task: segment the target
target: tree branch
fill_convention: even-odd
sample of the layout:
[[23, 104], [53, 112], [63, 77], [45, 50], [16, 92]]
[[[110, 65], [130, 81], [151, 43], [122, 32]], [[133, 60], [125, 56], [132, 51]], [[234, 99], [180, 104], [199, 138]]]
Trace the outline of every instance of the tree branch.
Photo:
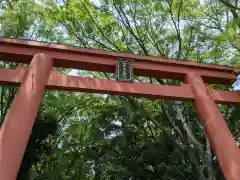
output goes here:
[[221, 3], [225, 5], [229, 8], [233, 9], [240, 10], [240, 8], [236, 6], [233, 5], [227, 1], [223, 0], [219, 0]]

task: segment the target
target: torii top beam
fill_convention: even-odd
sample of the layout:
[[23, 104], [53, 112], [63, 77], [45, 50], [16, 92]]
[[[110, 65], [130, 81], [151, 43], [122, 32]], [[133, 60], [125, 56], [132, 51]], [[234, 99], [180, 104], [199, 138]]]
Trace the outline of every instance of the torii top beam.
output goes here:
[[184, 80], [185, 75], [189, 72], [193, 71], [201, 75], [205, 83], [227, 84], [231, 84], [236, 77], [232, 67], [208, 64], [204, 64], [191, 61], [177, 61], [164, 58], [149, 56], [141, 56], [132, 54], [111, 52], [87, 48], [78, 48], [64, 45], [50, 44], [34, 41], [20, 40], [1, 37], [0, 40], [0, 56], [1, 60], [8, 61], [26, 63], [30, 63], [34, 55], [38, 53], [45, 53], [54, 59], [54, 66], [66, 68], [82, 69], [85, 70], [114, 73], [116, 65], [116, 59], [120, 57], [133, 60], [134, 75], [163, 78], [178, 80]]

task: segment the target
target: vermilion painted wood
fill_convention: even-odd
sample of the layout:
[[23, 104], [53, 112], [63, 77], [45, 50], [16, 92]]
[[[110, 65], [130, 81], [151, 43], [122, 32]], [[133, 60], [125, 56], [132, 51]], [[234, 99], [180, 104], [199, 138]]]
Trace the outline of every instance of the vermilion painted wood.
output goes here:
[[[180, 86], [163, 86], [158, 84], [136, 83], [127, 83], [110, 80], [83, 77], [62, 75], [56, 71], [52, 71], [47, 84], [46, 88], [50, 89], [81, 92], [86, 92], [99, 93], [121, 95], [130, 96], [145, 97], [155, 99], [169, 99], [187, 101], [191, 101], [195, 99], [195, 97], [187, 84]], [[8, 69], [0, 68], [0, 84], [19, 85], [22, 81], [23, 76], [27, 69], [19, 66], [16, 70], [12, 70]], [[238, 92], [220, 91], [208, 88], [209, 93], [215, 101], [217, 103], [223, 104], [227, 104], [240, 103], [240, 97]]]
[[214, 99], [216, 103], [221, 104], [233, 104], [240, 103], [240, 93], [238, 92], [225, 91], [221, 90], [216, 90], [211, 88], [207, 88], [209, 95]]
[[22, 83], [16, 95], [8, 113], [5, 118], [0, 130], [0, 180], [15, 180], [26, 148], [29, 137], [31, 133], [34, 122], [38, 111], [38, 107], [43, 98], [45, 86], [47, 82], [52, 68], [53, 62], [48, 56], [42, 54], [38, 54], [34, 56], [34, 57], [29, 67], [24, 76], [22, 76]]
[[[206, 88], [203, 81], [210, 83], [229, 84], [235, 79], [235, 74], [233, 74], [233, 68], [224, 66], [201, 64], [193, 62], [168, 60], [163, 58], [140, 56], [130, 54], [109, 52], [92, 49], [75, 48], [68, 46], [47, 44], [31, 41], [27, 41], [2, 38], [0, 41], [0, 59], [8, 61], [30, 63], [33, 56], [37, 53], [45, 53], [53, 58], [53, 65], [66, 68], [82, 69], [106, 72], [115, 72], [116, 60], [119, 57], [133, 59], [134, 74], [142, 76], [155, 77], [184, 80], [185, 76], [189, 85], [183, 85], [178, 87], [157, 85], [142, 83], [125, 83], [108, 80], [87, 78], [61, 75], [55, 71], [50, 72], [52, 61], [35, 57], [28, 72], [26, 69], [20, 68], [13, 70], [0, 69], [0, 83], [17, 85], [22, 84], [0, 131], [0, 179], [13, 180], [16, 176], [25, 147], [33, 125], [36, 114], [44, 89], [46, 82], [48, 88], [73, 91], [92, 92], [125, 95], [142, 96], [144, 97], [194, 101], [196, 107], [203, 125], [222, 169], [225, 178], [229, 180], [236, 180], [240, 179], [240, 152], [221, 114], [216, 107], [215, 102], [220, 103], [239, 103], [239, 94], [232, 92], [218, 91], [208, 88]], [[48, 74], [51, 73], [48, 81]]]
[[151, 77], [159, 77], [163, 78], [172, 79], [184, 80], [185, 74], [191, 71], [194, 71], [201, 75], [205, 82], [211, 83], [230, 84], [235, 78], [235, 74], [233, 74], [233, 67], [215, 65], [205, 64], [198, 63], [189, 61], [181, 61], [171, 60], [164, 58], [146, 56], [142, 56], [131, 54], [102, 51], [94, 49], [80, 48], [76, 48], [69, 46], [63, 45], [49, 44], [32, 41], [19, 40], [6, 38], [0, 38], [0, 59], [8, 61], [20, 62], [29, 63], [34, 55], [34, 54], [39, 53], [44, 53], [48, 55], [54, 59], [54, 65], [59, 67], [80, 69], [103, 72], [107, 72], [114, 73], [116, 65], [116, 57], [122, 57], [132, 59], [134, 60], [133, 66], [135, 75]]
[[[62, 75], [57, 71], [52, 71], [47, 84], [46, 88], [50, 89], [59, 90], [72, 91], [81, 92], [100, 93], [109, 94], [130, 96], [151, 98], [154, 99], [161, 99], [159, 98], [168, 99], [172, 99], [190, 101], [194, 99], [192, 92], [188, 85], [183, 84], [182, 86], [170, 86], [155, 84], [141, 83], [137, 83], [119, 82], [112, 80], [92, 78], [73, 76], [66, 75]], [[16, 85], [20, 85], [22, 81], [24, 74], [27, 69], [18, 67], [16, 70], [12, 70], [8, 69], [0, 68], [0, 84]]]
[[142, 60], [146, 62], [151, 62], [151, 61], [163, 63], [172, 65], [176, 65], [175, 64], [184, 66], [189, 67], [206, 69], [211, 70], [228, 71], [232, 71], [232, 67], [209, 64], [198, 63], [193, 61], [182, 61], [169, 59], [165, 58], [150, 56], [141, 56], [133, 54], [116, 52], [112, 52], [94, 49], [92, 48], [79, 48], [71, 46], [65, 45], [56, 44], [52, 44], [36, 41], [28, 40], [24, 40], [8, 38], [0, 37], [0, 43], [2, 44], [17, 45], [23, 47], [34, 47], [42, 49], [50, 49], [58, 51], [77, 52], [85, 54], [100, 56], [124, 57], [127, 58], [139, 60]]
[[191, 72], [186, 77], [186, 81], [191, 87], [195, 96], [194, 104], [198, 113], [200, 117], [200, 120], [204, 127], [204, 129], [211, 144], [211, 146], [215, 153], [219, 164], [226, 179], [229, 180], [240, 180], [240, 151], [236, 144], [236, 143], [224, 119], [216, 106], [214, 101], [212, 97], [208, 93], [207, 89], [203, 81], [199, 75]]

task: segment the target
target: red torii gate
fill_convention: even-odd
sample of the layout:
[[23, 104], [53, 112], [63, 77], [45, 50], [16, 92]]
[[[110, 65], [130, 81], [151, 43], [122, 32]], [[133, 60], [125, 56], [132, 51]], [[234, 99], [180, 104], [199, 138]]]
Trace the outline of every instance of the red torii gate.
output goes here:
[[[240, 94], [237, 92], [221, 91], [206, 87], [204, 83], [227, 84], [231, 84], [236, 77], [232, 67], [197, 63], [195, 62], [171, 60], [157, 57], [141, 56], [131, 54], [110, 52], [84, 48], [74, 48], [69, 46], [48, 44], [34, 41], [29, 41], [4, 38], [0, 38], [0, 60], [25, 63], [30, 63], [29, 68], [19, 67], [13, 70], [0, 68], [0, 84], [11, 85], [21, 85], [0, 130], [0, 180], [15, 180], [23, 157], [24, 153], [37, 113], [39, 104], [42, 100], [45, 88], [62, 90], [112, 94], [121, 95], [127, 95], [157, 99], [167, 99], [187, 101], [191, 101], [194, 103], [212, 147], [215, 153], [225, 178], [229, 180], [240, 180], [240, 151], [224, 119], [218, 109], [215, 103], [227, 104], [240, 103]], [[112, 80], [101, 79], [62, 75], [57, 71], [52, 70], [53, 66], [104, 72], [114, 73], [116, 68], [116, 58], [125, 58], [133, 61], [134, 74], [141, 76], [163, 78], [178, 80], [182, 80], [186, 83], [179, 86], [173, 86], [143, 83], [136, 83], [120, 82]]]

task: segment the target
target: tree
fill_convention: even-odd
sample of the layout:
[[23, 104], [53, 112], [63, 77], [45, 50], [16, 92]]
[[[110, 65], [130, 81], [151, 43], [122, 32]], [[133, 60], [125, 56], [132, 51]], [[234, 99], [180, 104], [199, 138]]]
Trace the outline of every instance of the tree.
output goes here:
[[[127, 97], [94, 95], [83, 93], [78, 94], [61, 92], [48, 92], [42, 105], [44, 110], [40, 112], [41, 117], [54, 117], [58, 127], [55, 133], [50, 131], [42, 141], [50, 150], [38, 153], [38, 161], [31, 164], [30, 173], [24, 172], [25, 167], [19, 172], [28, 175], [29, 179], [160, 179], [222, 179], [221, 173], [202, 126], [192, 104], [175, 101], [151, 101], [147, 99]], [[33, 1], [21, 0], [23, 1], [7, 1], [3, 7], [2, 26], [6, 36], [26, 38], [93, 48], [147, 55], [166, 57], [179, 60], [191, 60], [206, 63], [230, 65], [239, 65], [238, 24], [238, 1], [217, 1], [177, 0], [167, 1], [123, 0], [93, 1], [83, 0], [57, 2], [49, 0], [33, 3]], [[239, 118], [238, 107], [218, 105], [238, 143], [239, 141]], [[182, 82], [159, 78], [143, 77], [135, 77], [135, 81], [150, 83], [177, 85]], [[113, 78], [112, 74], [78, 71], [80, 75], [103, 78]], [[9, 107], [7, 99], [6, 90], [2, 90], [2, 106]], [[208, 85], [220, 89], [227, 89], [231, 88], [230, 86]], [[29, 7], [27, 11], [23, 11], [23, 6]], [[16, 16], [20, 19], [16, 25]]]

